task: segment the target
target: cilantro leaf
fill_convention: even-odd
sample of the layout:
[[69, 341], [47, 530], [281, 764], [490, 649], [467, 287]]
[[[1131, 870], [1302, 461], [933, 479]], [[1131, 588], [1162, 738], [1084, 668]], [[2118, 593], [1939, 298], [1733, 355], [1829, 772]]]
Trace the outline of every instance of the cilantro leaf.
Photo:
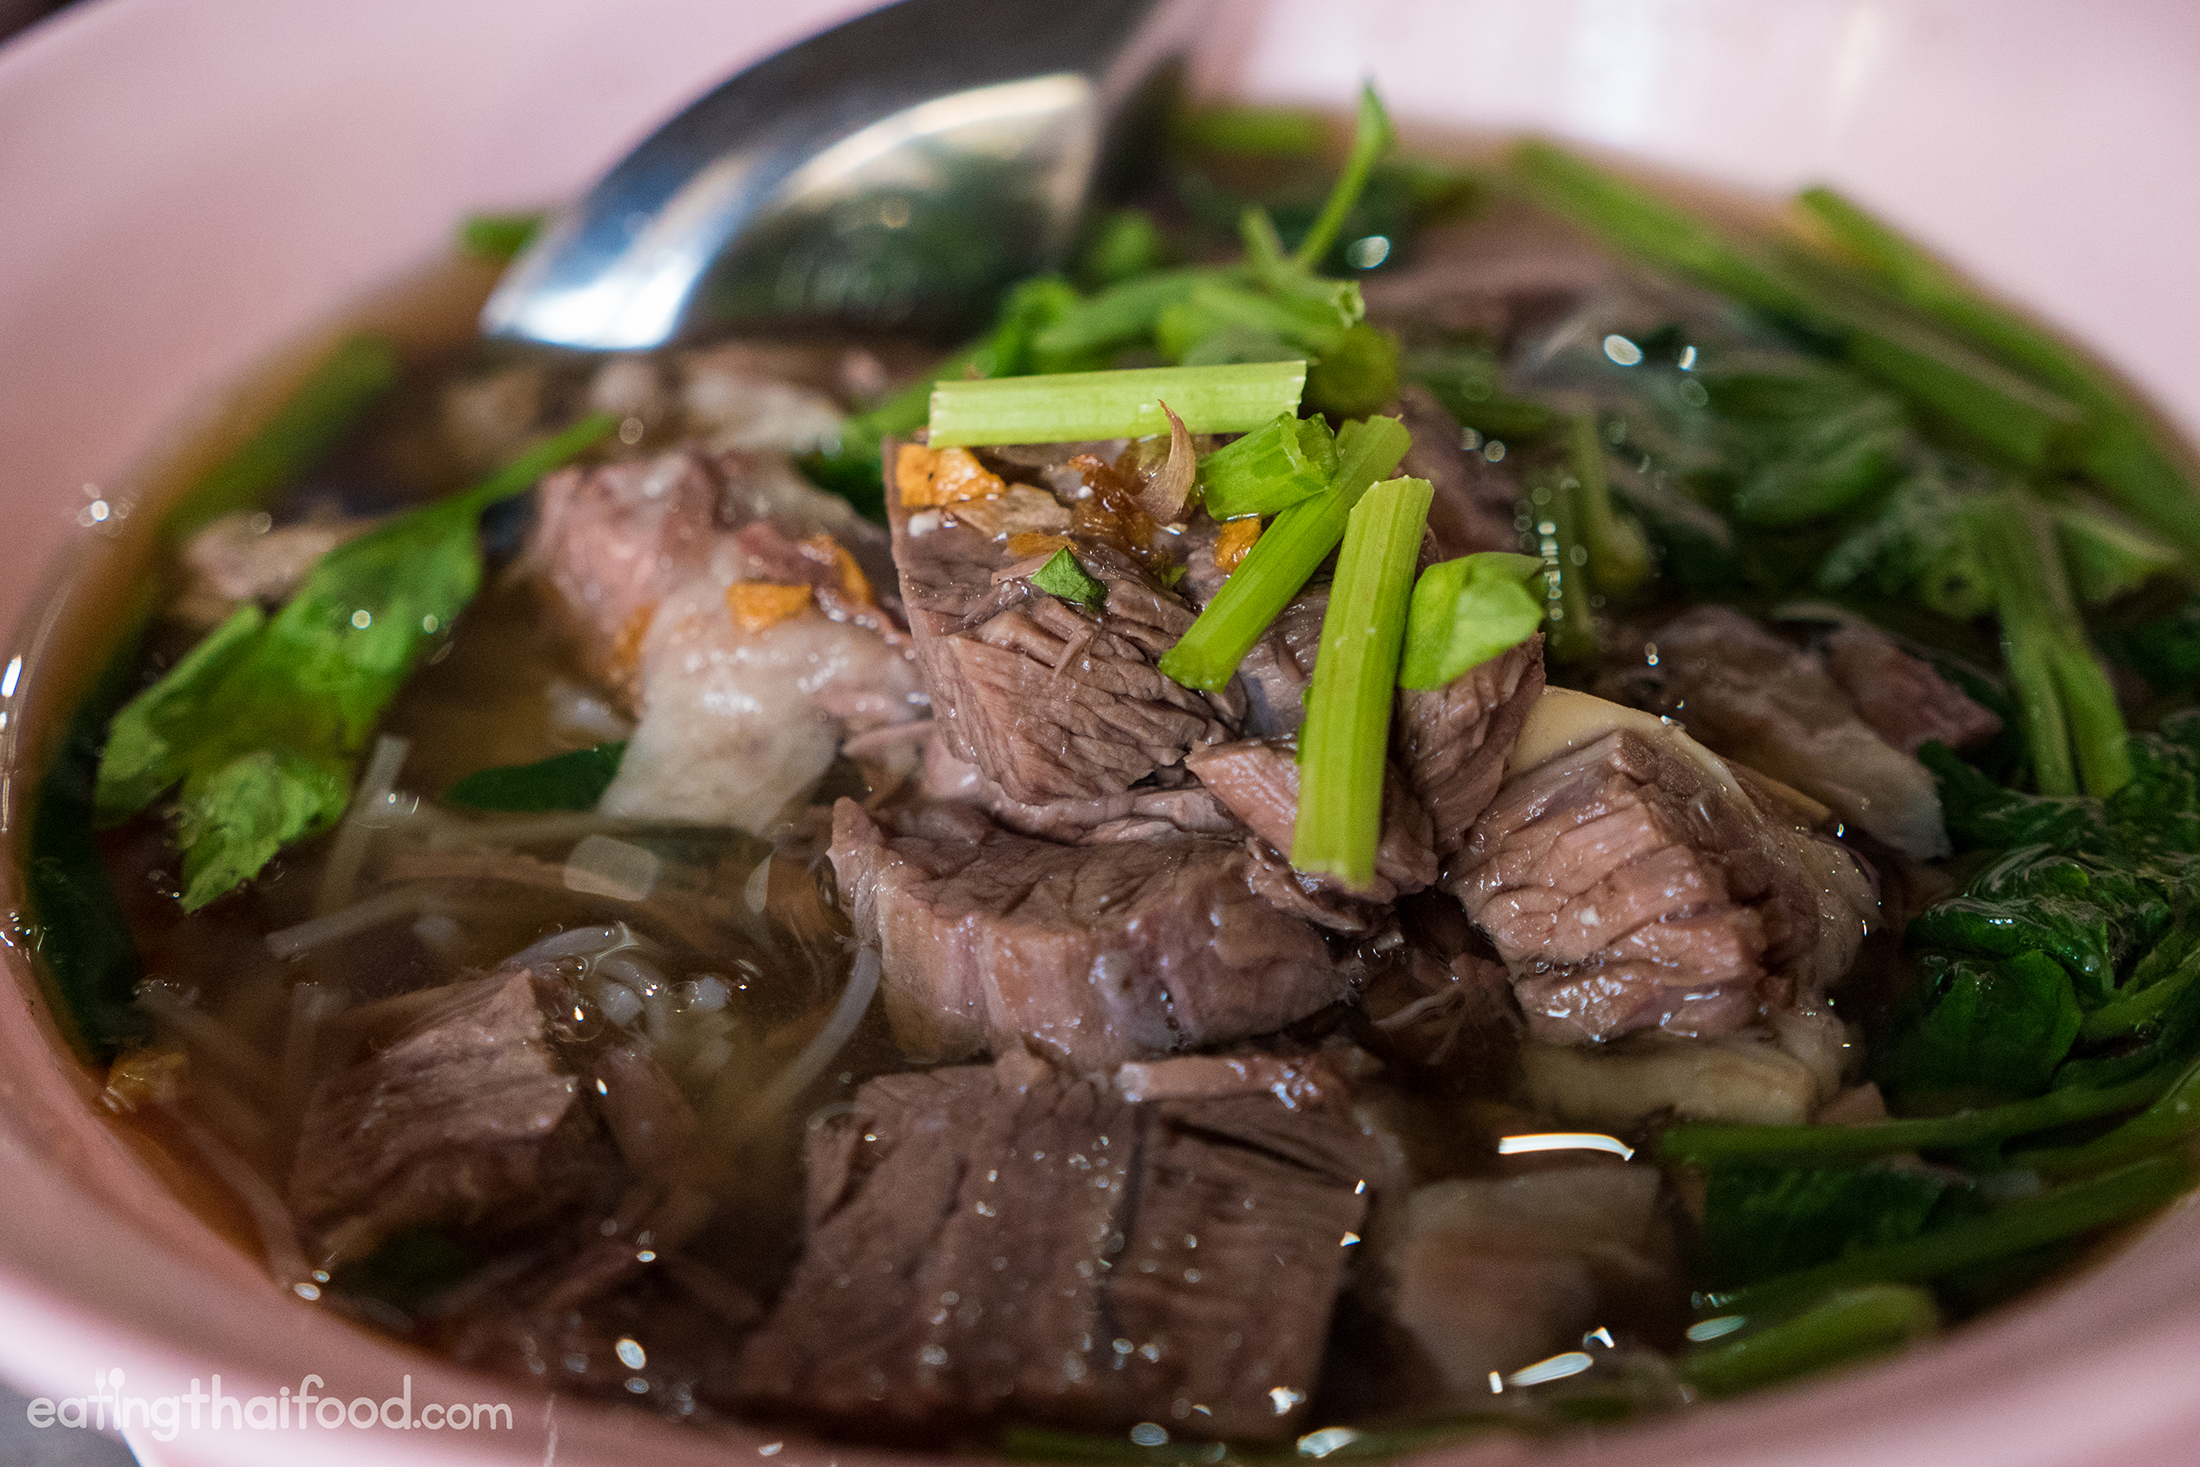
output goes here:
[[182, 905], [194, 911], [255, 876], [281, 848], [331, 827], [345, 810], [357, 761], [386, 708], [428, 644], [449, 628], [477, 591], [482, 569], [477, 527], [484, 507], [517, 493], [612, 431], [616, 418], [598, 414], [532, 447], [478, 488], [405, 514], [326, 553], [287, 604], [272, 617], [243, 606], [155, 684], [122, 709], [112, 722], [94, 796], [99, 819], [111, 824], [145, 808], [173, 786], [181, 785], [176, 840], [184, 856]]

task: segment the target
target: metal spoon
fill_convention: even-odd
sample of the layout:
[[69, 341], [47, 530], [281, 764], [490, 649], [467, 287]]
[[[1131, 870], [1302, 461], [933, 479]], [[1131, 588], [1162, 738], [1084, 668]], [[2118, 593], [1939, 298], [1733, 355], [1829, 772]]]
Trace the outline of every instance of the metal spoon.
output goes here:
[[902, 0], [810, 38], [743, 71], [684, 109], [609, 171], [578, 204], [561, 211], [507, 272], [481, 314], [487, 334], [585, 350], [645, 349], [728, 324], [794, 317], [886, 326], [948, 325], [979, 311], [1007, 281], [1062, 263], [1082, 212], [1117, 158], [1130, 151], [1205, 0]]

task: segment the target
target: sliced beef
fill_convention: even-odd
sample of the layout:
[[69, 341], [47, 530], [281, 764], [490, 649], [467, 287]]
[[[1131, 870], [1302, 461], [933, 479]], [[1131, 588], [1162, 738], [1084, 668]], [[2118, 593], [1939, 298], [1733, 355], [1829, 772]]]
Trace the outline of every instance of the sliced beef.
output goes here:
[[1854, 702], [1860, 716], [1886, 743], [1913, 756], [1925, 742], [1936, 741], [1960, 752], [1980, 745], [2002, 731], [2002, 719], [1947, 682], [1930, 664], [1905, 652], [1886, 634], [1858, 622], [1837, 629], [1824, 644], [1827, 670]]
[[392, 1233], [423, 1224], [522, 1226], [573, 1202], [602, 1174], [603, 1158], [591, 1153], [594, 1125], [579, 1105], [579, 1083], [556, 1060], [530, 974], [520, 971], [453, 985], [392, 1043], [320, 1084], [305, 1113], [289, 1186], [290, 1205], [331, 1257], [359, 1258]]
[[1498, 1179], [1448, 1179], [1418, 1189], [1383, 1220], [1382, 1251], [1390, 1316], [1411, 1341], [1416, 1362], [1436, 1401], [1488, 1402], [1493, 1380], [1562, 1351], [1582, 1348], [1583, 1333], [1602, 1327], [1616, 1329], [1678, 1311], [1674, 1243], [1659, 1198], [1659, 1173], [1648, 1165], [1572, 1166]]
[[1818, 654], [1792, 644], [1746, 615], [1722, 606], [1695, 607], [1657, 630], [1651, 640], [1656, 661], [1609, 678], [1601, 690], [1653, 712], [1674, 717], [1708, 748], [1819, 800], [1845, 821], [1906, 855], [1927, 858], [1948, 854], [1936, 784], [1920, 763], [1876, 734]]
[[1469, 829], [1497, 791], [1513, 744], [1544, 688], [1543, 642], [1540, 635], [1471, 669], [1441, 688], [1400, 691], [1392, 742], [1408, 784], [1430, 815], [1438, 854], [1449, 857], [1466, 843]]
[[1186, 1435], [1272, 1439], [1299, 1430], [1317, 1375], [1351, 1234], [1362, 1222], [1373, 1155], [1347, 1108], [1327, 1093], [1202, 1095], [1199, 1080], [1159, 1087], [1188, 1097], [1131, 1102], [1105, 1075], [1072, 1081], [1021, 1055], [996, 1067], [953, 1068], [875, 1079], [858, 1092], [853, 1113], [826, 1120], [810, 1141], [807, 1241], [791, 1281], [741, 1359], [747, 1405], [870, 1430], [939, 1431], [1010, 1417], [1105, 1431], [1152, 1419]]
[[1009, 834], [972, 817], [972, 827], [890, 836], [851, 800], [836, 806], [831, 857], [843, 892], [852, 902], [859, 938], [881, 949], [887, 1015], [906, 1054], [936, 1062], [1029, 1045], [1075, 1067], [1092, 1068], [1273, 1031], [1334, 1001], [1343, 989], [1320, 933], [1262, 900], [1248, 885], [1249, 858], [1237, 841], [1205, 837], [1069, 846]]
[[927, 740], [916, 795], [921, 800], [969, 805], [1011, 831], [1071, 845], [1108, 840], [1143, 840], [1177, 834], [1238, 835], [1239, 823], [1212, 793], [1186, 776], [1171, 781], [1169, 770], [1121, 793], [1088, 800], [1061, 800], [1032, 805], [1012, 799], [976, 765], [957, 759], [937, 737]]
[[1757, 1022], [1764, 1012], [1813, 1001], [1845, 972], [1878, 911], [1864, 870], [1838, 844], [1797, 823], [1788, 808], [1758, 798], [1722, 762], [1674, 728], [1646, 715], [1576, 693], [1549, 690], [1516, 745], [1513, 767], [1445, 880], [1505, 959], [1533, 1033], [1561, 1043], [1601, 1040], [1652, 1026], [1683, 1034], [1723, 1034]]
[[[950, 752], [979, 768], [1017, 802], [1105, 799], [1180, 761], [1188, 750], [1229, 737], [1243, 712], [1240, 695], [1202, 696], [1161, 675], [1154, 664], [1195, 619], [1191, 607], [1155, 579], [1156, 562], [1147, 538], [1130, 537], [1117, 517], [1080, 515], [1070, 533], [1058, 536], [997, 535], [961, 501], [922, 509], [888, 493], [894, 556], [934, 713]], [[1096, 614], [1034, 588], [1027, 577], [1064, 545], [1072, 546], [1083, 568], [1106, 588], [1106, 599]], [[1014, 488], [993, 475], [994, 500]]]
[[1464, 446], [1461, 426], [1423, 385], [1408, 383], [1399, 398], [1404, 423], [1412, 435], [1412, 443], [1398, 472], [1428, 480], [1434, 490], [1427, 523], [1436, 560], [1445, 560], [1485, 551], [1518, 551], [1522, 537], [1515, 523], [1521, 496], [1518, 481], [1508, 467]]

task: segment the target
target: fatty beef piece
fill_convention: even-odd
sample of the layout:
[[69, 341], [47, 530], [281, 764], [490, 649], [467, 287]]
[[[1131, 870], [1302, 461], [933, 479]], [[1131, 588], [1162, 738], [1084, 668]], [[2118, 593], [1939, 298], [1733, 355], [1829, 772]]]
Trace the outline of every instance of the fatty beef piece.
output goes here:
[[541, 488], [538, 523], [525, 560], [581, 643], [585, 663], [622, 692], [639, 721], [601, 809], [615, 816], [706, 821], [762, 832], [825, 773], [848, 736], [920, 718], [926, 703], [909, 642], [879, 584], [892, 585], [882, 538], [839, 501], [808, 487], [775, 455], [676, 453], [552, 475]]

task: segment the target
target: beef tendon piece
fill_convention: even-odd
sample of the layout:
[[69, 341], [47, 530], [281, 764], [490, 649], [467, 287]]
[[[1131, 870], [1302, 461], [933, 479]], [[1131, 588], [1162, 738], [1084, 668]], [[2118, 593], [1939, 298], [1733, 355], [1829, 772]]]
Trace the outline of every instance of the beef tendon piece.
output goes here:
[[1007, 1417], [1110, 1432], [1150, 1419], [1190, 1435], [1274, 1440], [1302, 1429], [1351, 1241], [1364, 1219], [1374, 1151], [1345, 1104], [1341, 1082], [1248, 1089], [1241, 1078], [1210, 1069], [1172, 1081], [1168, 1062], [1140, 1067], [1140, 1083], [1171, 1098], [1133, 1101], [1106, 1075], [1072, 1080], [1021, 1053], [999, 1063], [874, 1079], [858, 1092], [852, 1113], [828, 1120], [810, 1141], [807, 1240], [790, 1282], [741, 1359], [741, 1392], [747, 1406], [869, 1430], [943, 1431]]
[[1504, 1375], [1564, 1350], [1578, 1349], [1584, 1332], [1651, 1322], [1674, 1304], [1674, 1243], [1659, 1198], [1659, 1173], [1648, 1165], [1577, 1166], [1494, 1179], [1449, 1179], [1419, 1188], [1385, 1218], [1379, 1241], [1390, 1317], [1410, 1340], [1417, 1384], [1437, 1403], [1487, 1402], [1493, 1375]]
[[1563, 1044], [1606, 1039], [1653, 1026], [1679, 1035], [1718, 1035], [1754, 1025], [1769, 1014], [1813, 1004], [1846, 971], [1879, 911], [1870, 880], [1849, 852], [1796, 819], [1794, 802], [1769, 797], [1767, 781], [1745, 779], [1678, 729], [1647, 714], [1571, 691], [1548, 690], [1518, 740], [1505, 781], [1445, 879], [1509, 967], [1532, 1034]]
[[1543, 639], [1540, 632], [1523, 643], [1472, 668], [1440, 688], [1400, 691], [1392, 744], [1409, 785], [1429, 813], [1438, 854], [1449, 856], [1466, 844], [1469, 829], [1498, 790], [1513, 743], [1544, 689]]
[[1340, 998], [1344, 987], [1318, 931], [1260, 899], [1248, 884], [1251, 861], [1238, 841], [1203, 837], [1065, 846], [1002, 832], [965, 810], [968, 827], [907, 836], [889, 835], [851, 800], [836, 806], [831, 856], [842, 890], [852, 903], [858, 937], [881, 950], [886, 1010], [898, 1042], [910, 1057], [935, 1062], [1029, 1046], [1073, 1067], [1088, 1068], [1271, 1032]]
[[612, 1161], [601, 1150], [593, 1121], [579, 1105], [579, 1082], [558, 1065], [530, 973], [519, 971], [458, 984], [393, 1042], [323, 1082], [306, 1109], [289, 1187], [291, 1206], [334, 1258], [361, 1257], [391, 1233], [422, 1224], [516, 1227], [547, 1216], [581, 1197]]

